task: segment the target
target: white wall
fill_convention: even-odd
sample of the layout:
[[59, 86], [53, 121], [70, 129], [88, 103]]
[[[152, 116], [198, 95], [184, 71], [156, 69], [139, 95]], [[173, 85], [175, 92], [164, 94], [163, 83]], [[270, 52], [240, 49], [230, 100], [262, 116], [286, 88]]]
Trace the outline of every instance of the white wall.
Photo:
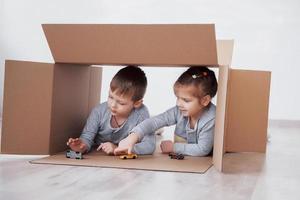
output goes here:
[[[40, 25], [44, 23], [216, 23], [217, 39], [235, 39], [235, 45], [233, 61], [233, 68], [268, 70], [272, 71], [272, 79], [270, 105], [270, 118], [279, 119], [300, 120], [300, 107], [297, 103], [300, 99], [300, 94], [297, 88], [300, 84], [299, 74], [300, 70], [300, 16], [299, 12], [300, 0], [246, 0], [242, 1], [226, 0], [221, 1], [213, 0], [153, 0], [149, 1], [141, 0], [120, 0], [116, 1], [110, 0], [95, 0], [91, 1], [71, 0], [53, 0], [49, 1], [35, 0], [18, 1], [14, 0], [0, 0], [0, 111], [2, 112], [4, 69], [4, 59], [13, 59], [49, 62], [53, 62], [52, 58]], [[175, 101], [172, 91], [172, 83], [184, 69], [161, 69], [145, 68], [150, 83], [145, 101], [150, 108], [152, 114], [156, 114], [173, 105]], [[106, 69], [104, 73], [103, 100], [105, 100], [109, 81], [117, 69]]]

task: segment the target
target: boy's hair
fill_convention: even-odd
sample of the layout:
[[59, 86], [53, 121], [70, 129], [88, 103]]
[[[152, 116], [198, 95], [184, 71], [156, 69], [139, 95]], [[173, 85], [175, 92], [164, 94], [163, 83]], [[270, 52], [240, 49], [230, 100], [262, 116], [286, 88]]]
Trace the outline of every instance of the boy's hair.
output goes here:
[[136, 66], [130, 65], [128, 66], [123, 68], [116, 73], [112, 80], [110, 84], [111, 91], [113, 92], [116, 90], [118, 94], [123, 95], [132, 95], [131, 101], [135, 101], [142, 100], [146, 91], [147, 83], [147, 79], [145, 74], [143, 70]]
[[214, 71], [211, 70], [206, 67], [202, 67], [198, 66], [200, 67], [191, 67], [182, 74], [177, 80], [174, 85], [174, 90], [181, 85], [187, 86], [188, 85], [193, 85], [197, 88], [199, 89], [194, 95], [198, 97], [201, 97], [200, 88], [204, 93], [204, 95], [208, 95], [212, 98], [214, 97], [217, 91], [218, 84], [215, 75]]

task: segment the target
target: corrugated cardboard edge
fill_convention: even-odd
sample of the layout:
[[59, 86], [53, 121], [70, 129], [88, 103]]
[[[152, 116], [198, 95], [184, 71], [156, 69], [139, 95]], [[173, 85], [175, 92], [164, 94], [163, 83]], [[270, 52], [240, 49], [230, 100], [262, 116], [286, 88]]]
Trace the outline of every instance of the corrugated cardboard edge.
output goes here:
[[226, 66], [230, 67], [231, 65], [233, 54], [234, 40], [217, 40], [217, 51], [218, 61], [218, 65], [225, 66]]
[[213, 163], [216, 168], [220, 171], [222, 171], [223, 167], [224, 144], [225, 136], [225, 126], [226, 116], [227, 98], [228, 76], [229, 71], [229, 67], [227, 66], [220, 66], [219, 69], [219, 76], [217, 104], [216, 112], [215, 129], [214, 141], [213, 158]]
[[217, 98], [216, 118], [215, 123], [214, 149], [213, 150], [213, 161], [214, 167], [220, 171], [224, 170], [223, 169], [223, 164], [224, 146], [225, 134], [226, 126], [225, 128], [227, 101], [227, 95], [229, 72], [229, 66], [230, 68], [233, 53], [233, 49], [234, 41], [232, 40], [217, 40], [218, 59], [219, 65], [218, 91]]

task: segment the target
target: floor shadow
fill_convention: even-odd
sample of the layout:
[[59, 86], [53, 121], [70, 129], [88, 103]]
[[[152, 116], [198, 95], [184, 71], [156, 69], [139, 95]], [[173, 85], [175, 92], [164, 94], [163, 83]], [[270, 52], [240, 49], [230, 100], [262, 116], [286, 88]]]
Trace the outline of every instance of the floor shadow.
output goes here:
[[223, 166], [223, 173], [235, 174], [244, 173], [258, 173], [262, 171], [264, 167], [266, 158], [266, 154], [262, 153], [227, 153], [224, 155]]

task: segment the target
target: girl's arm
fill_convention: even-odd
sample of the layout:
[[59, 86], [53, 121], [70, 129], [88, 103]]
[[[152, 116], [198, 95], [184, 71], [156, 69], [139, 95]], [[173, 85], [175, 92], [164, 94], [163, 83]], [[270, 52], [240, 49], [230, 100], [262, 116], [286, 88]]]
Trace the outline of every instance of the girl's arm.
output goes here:
[[[155, 136], [154, 132], [150, 133], [152, 134], [146, 135], [142, 138], [141, 142], [138, 143], [134, 145], [133, 150], [134, 153], [141, 155], [153, 154], [153, 151], [154, 153], [156, 147]], [[144, 109], [144, 110], [139, 117], [137, 121], [137, 125], [150, 117], [148, 109]]]
[[194, 144], [190, 144], [176, 143], [174, 145], [174, 152], [176, 153], [180, 153], [185, 155], [196, 156], [205, 156], [209, 154], [212, 150], [214, 139], [214, 135], [215, 119], [212, 119], [205, 124], [201, 130], [198, 137], [198, 143]]
[[135, 144], [133, 148], [133, 152], [140, 155], [149, 155], [154, 153], [156, 146], [155, 136], [154, 133], [153, 134], [144, 136], [144, 137], [141, 141], [141, 142]]
[[177, 107], [174, 107], [170, 109], [163, 113], [145, 120], [139, 124], [131, 130], [132, 133], [136, 133], [138, 136], [140, 141], [146, 135], [150, 135], [160, 128], [171, 125], [176, 124], [178, 115], [178, 111], [179, 112]]
[[155, 130], [165, 126], [169, 126], [175, 124], [176, 125], [178, 112], [179, 112], [177, 107], [174, 107], [161, 114], [151, 118], [145, 120], [132, 129], [130, 135], [124, 139], [119, 142], [118, 148], [116, 148], [114, 152], [116, 154], [120, 154], [118, 153], [126, 151], [130, 154], [133, 150], [134, 152], [134, 145], [140, 141], [141, 141], [147, 136], [151, 135], [151, 133], [154, 134]]

